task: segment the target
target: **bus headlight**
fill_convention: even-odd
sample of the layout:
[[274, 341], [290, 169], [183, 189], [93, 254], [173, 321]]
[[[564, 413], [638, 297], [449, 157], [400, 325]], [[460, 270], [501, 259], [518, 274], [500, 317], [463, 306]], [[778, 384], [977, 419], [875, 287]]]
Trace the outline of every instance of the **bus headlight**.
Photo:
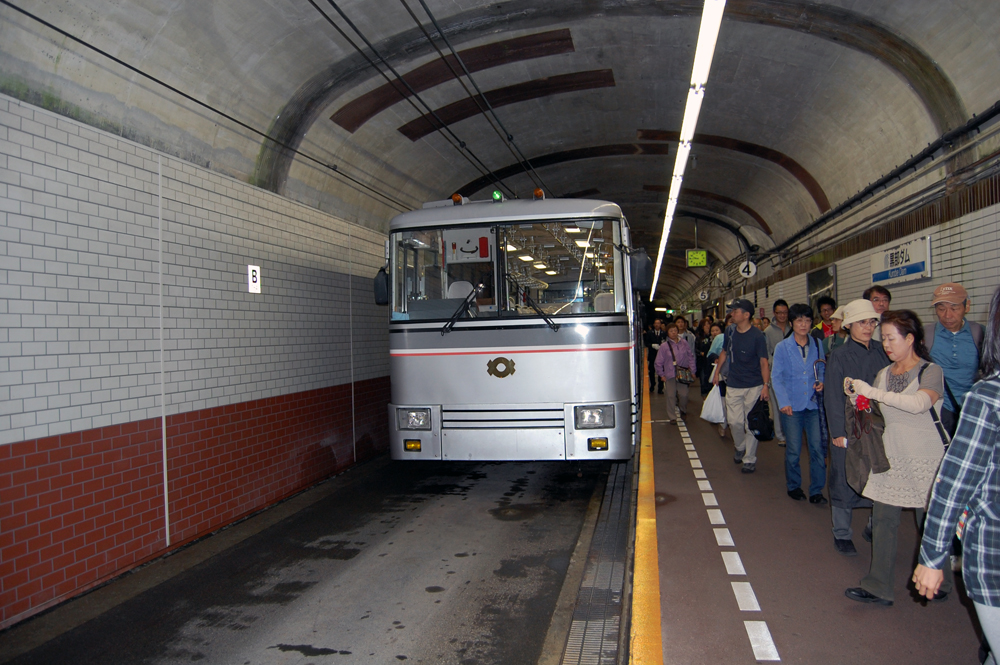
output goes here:
[[574, 417], [576, 429], [599, 429], [614, 428], [615, 424], [614, 411], [614, 405], [595, 405], [591, 406], [578, 406], [574, 407]]
[[431, 413], [429, 408], [401, 408], [396, 410], [399, 430], [431, 430]]

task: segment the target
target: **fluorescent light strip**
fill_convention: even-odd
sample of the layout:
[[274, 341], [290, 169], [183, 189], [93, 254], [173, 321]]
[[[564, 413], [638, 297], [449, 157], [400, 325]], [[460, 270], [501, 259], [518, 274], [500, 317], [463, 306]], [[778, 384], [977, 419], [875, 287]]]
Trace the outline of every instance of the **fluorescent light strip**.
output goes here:
[[685, 171], [703, 100], [725, 7], [727, 0], [705, 0], [692, 72], [691, 84], [686, 101], [679, 142], [668, 198], [650, 297], [650, 301], [654, 298], [664, 257]]

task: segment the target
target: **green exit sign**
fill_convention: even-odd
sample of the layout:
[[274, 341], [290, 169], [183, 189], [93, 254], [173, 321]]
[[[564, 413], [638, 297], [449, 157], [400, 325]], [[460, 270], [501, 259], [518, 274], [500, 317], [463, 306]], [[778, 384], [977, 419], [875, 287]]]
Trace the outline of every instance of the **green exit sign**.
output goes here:
[[707, 267], [707, 250], [694, 249], [690, 249], [686, 251], [687, 261], [687, 267]]

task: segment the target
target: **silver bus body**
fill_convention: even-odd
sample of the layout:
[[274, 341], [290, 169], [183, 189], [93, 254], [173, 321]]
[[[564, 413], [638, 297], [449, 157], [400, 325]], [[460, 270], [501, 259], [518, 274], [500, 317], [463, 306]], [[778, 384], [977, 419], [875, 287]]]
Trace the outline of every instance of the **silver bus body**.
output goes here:
[[[421, 210], [397, 216], [390, 224], [391, 241], [400, 244], [389, 252], [389, 274], [401, 275], [393, 289], [418, 289], [414, 284], [439, 279], [445, 292], [446, 259], [433, 255], [442, 265], [427, 265], [427, 275], [418, 275], [397, 232], [434, 229], [486, 228], [513, 229], [543, 225], [559, 236], [561, 224], [603, 224], [603, 237], [613, 238], [617, 257], [615, 267], [614, 298], [606, 293], [601, 307], [615, 311], [577, 311], [593, 307], [572, 291], [564, 304], [545, 304], [553, 314], [546, 318], [521, 306], [517, 296], [506, 294], [508, 280], [494, 290], [493, 305], [478, 305], [479, 315], [459, 317], [446, 333], [442, 312], [456, 309], [452, 300], [434, 302], [395, 295], [389, 326], [391, 401], [389, 408], [391, 457], [410, 460], [540, 460], [629, 459], [639, 437], [640, 334], [627, 263], [628, 231], [619, 208], [613, 204], [583, 199], [467, 204]], [[507, 316], [495, 313], [500, 303], [517, 302], [518, 313]], [[444, 252], [455, 251], [454, 262], [465, 262], [454, 242], [441, 242], [435, 235]], [[581, 253], [579, 274], [582, 280], [588, 261]], [[493, 243], [513, 250], [512, 240]], [[484, 238], [480, 240], [483, 253], [497, 250], [488, 248]], [[489, 262], [483, 260], [480, 269], [489, 270]]]

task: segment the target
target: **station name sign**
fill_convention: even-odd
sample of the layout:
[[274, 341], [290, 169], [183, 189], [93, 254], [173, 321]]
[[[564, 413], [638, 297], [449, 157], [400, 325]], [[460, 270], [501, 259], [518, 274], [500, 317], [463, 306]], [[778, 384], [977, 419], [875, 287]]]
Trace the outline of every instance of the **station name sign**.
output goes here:
[[931, 277], [930, 235], [875, 252], [871, 256], [871, 283], [885, 285], [922, 279]]

